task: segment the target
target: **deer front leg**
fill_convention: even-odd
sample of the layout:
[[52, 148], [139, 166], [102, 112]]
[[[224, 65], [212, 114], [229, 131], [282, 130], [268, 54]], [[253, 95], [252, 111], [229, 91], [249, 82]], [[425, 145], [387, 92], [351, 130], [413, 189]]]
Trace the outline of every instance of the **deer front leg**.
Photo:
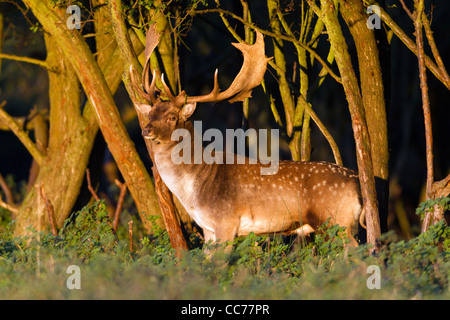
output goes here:
[[301, 237], [303, 238], [310, 235], [314, 230], [309, 224], [305, 224], [293, 231], [298, 235], [296, 236]]
[[315, 231], [309, 224], [305, 224], [300, 227], [294, 230], [283, 232], [283, 235], [289, 236], [295, 234], [300, 238], [304, 238], [308, 236], [313, 232]]
[[[203, 229], [205, 244], [211, 243], [221, 243], [232, 242], [236, 235], [237, 230], [237, 226], [229, 225], [222, 226], [213, 231], [205, 229]], [[227, 255], [230, 255], [232, 248], [232, 243], [228, 243], [224, 250]], [[211, 257], [215, 250], [210, 250], [207, 248], [205, 248], [205, 253]]]

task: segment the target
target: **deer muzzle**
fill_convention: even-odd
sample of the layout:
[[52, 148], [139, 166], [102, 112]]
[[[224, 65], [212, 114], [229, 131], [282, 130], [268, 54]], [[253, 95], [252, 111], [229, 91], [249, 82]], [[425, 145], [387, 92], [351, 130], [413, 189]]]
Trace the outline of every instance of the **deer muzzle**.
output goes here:
[[154, 131], [154, 128], [144, 128], [142, 131], [142, 136], [146, 139], [150, 140], [154, 140], [158, 137], [157, 136]]

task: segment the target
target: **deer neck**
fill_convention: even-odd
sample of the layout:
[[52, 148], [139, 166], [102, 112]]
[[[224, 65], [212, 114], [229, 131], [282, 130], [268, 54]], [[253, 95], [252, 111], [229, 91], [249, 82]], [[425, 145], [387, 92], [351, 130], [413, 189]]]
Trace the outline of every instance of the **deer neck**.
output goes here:
[[[193, 207], [195, 199], [193, 197], [196, 190], [202, 187], [202, 181], [206, 181], [216, 170], [216, 166], [203, 163], [196, 163], [195, 158], [194, 150], [200, 150], [203, 154], [203, 149], [201, 139], [195, 137], [201, 137], [201, 132], [195, 135], [193, 126], [191, 121], [184, 122], [184, 133], [179, 141], [170, 141], [166, 143], [153, 144], [154, 158], [155, 164], [162, 179], [172, 193], [175, 194], [186, 208]], [[181, 141], [189, 142], [190, 148], [190, 159], [184, 159], [188, 161], [180, 162], [172, 157], [173, 152], [177, 156], [179, 156]], [[195, 141], [195, 139], [200, 139], [200, 141]]]

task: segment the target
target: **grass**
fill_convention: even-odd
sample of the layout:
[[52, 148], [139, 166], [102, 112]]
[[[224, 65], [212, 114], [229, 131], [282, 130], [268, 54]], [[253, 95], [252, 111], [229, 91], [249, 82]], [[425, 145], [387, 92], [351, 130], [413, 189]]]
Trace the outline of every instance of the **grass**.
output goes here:
[[[221, 246], [216, 246], [212, 257], [206, 256], [201, 248], [197, 247], [185, 253], [182, 258], [177, 258], [170, 244], [167, 233], [161, 230], [155, 230], [154, 234], [135, 241], [134, 251], [130, 252], [128, 239], [119, 239], [112, 233], [104, 203], [100, 202], [86, 207], [66, 223], [58, 236], [30, 231], [30, 235], [26, 237], [12, 237], [12, 222], [0, 229], [0, 299], [450, 299], [449, 281], [450, 277], [450, 228], [442, 222], [431, 227], [429, 231], [409, 241], [397, 241], [391, 232], [383, 236], [383, 244], [377, 256], [368, 255], [369, 246], [345, 249], [342, 231], [338, 226], [324, 225], [311, 243], [299, 243], [286, 241], [280, 237], [257, 236], [253, 234], [235, 241], [231, 257], [224, 256]], [[66, 280], [73, 275], [66, 271], [70, 265], [79, 265], [81, 289], [67, 289]], [[367, 282], [372, 273], [366, 273], [371, 264], [379, 267], [381, 289], [368, 289]]]

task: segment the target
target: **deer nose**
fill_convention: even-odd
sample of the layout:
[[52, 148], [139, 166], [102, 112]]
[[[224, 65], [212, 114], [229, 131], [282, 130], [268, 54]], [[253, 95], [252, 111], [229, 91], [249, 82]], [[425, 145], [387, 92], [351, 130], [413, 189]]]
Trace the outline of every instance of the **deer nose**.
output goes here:
[[152, 129], [154, 128], [145, 128], [142, 130], [142, 134], [145, 138], [146, 136], [150, 136], [152, 135], [154, 130]]

